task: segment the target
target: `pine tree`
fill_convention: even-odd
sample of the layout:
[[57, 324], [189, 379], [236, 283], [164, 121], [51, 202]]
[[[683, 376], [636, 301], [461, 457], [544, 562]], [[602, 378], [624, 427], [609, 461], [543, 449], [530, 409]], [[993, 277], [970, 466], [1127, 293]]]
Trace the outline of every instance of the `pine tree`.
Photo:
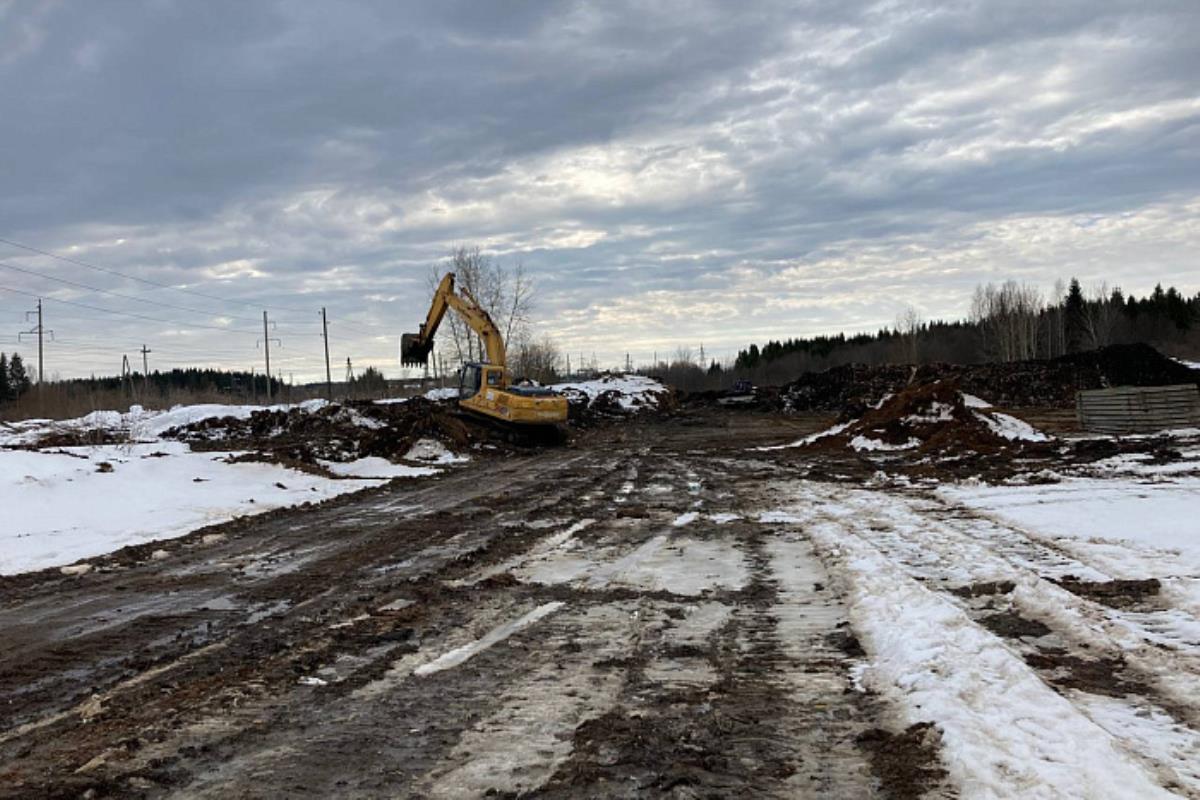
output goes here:
[[31, 383], [26, 371], [23, 361], [19, 353], [13, 352], [8, 368], [10, 391], [13, 397], [19, 397], [31, 388]]
[[6, 354], [0, 352], [0, 404], [10, 399], [11, 394], [8, 359]]
[[1067, 353], [1076, 353], [1082, 350], [1086, 334], [1085, 315], [1085, 302], [1079, 282], [1074, 276], [1070, 282], [1068, 293], [1064, 304], [1065, 316], [1065, 334]]

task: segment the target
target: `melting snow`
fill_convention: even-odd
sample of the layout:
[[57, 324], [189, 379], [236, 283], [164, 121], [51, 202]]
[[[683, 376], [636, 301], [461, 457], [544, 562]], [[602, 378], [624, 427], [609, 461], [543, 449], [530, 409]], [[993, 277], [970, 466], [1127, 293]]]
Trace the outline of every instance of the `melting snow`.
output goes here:
[[799, 439], [787, 444], [779, 445], [757, 447], [752, 449], [758, 451], [773, 451], [803, 446], [810, 444], [822, 438], [840, 433], [852, 424], [848, 422], [835, 425], [823, 431]]
[[[0, 505], [6, 509], [4, 526], [0, 533], [0, 574], [10, 574], [64, 564], [113, 551], [124, 546], [177, 537], [209, 524], [307, 501], [318, 501], [363, 488], [364, 483], [323, 478], [265, 462], [227, 463], [228, 452], [191, 452], [183, 442], [165, 442], [63, 448], [54, 452], [0, 450]], [[99, 472], [101, 462], [111, 465], [111, 471]]]
[[1024, 421], [1011, 416], [994, 412], [985, 414], [975, 411], [976, 416], [984, 422], [996, 434], [1010, 440], [1020, 440], [1038, 442], [1049, 441], [1049, 437]]
[[1110, 736], [1064, 698], [1053, 691], [994, 635], [980, 628], [950, 602], [904, 574], [859, 536], [838, 535], [816, 525], [809, 533], [830, 559], [839, 562], [851, 581], [851, 619], [872, 661], [863, 678], [866, 685], [898, 700], [906, 708], [909, 723], [933, 719], [942, 730], [946, 767], [967, 796], [1110, 797], [1172, 797], [1139, 766], [1126, 758]]
[[548, 387], [564, 394], [582, 394], [590, 404], [604, 393], [615, 391], [617, 403], [623, 411], [636, 411], [642, 408], [656, 405], [659, 397], [668, 391], [664, 385], [654, 379], [640, 375], [627, 374], [619, 376], [608, 376], [588, 381], [558, 384]]
[[554, 601], [537, 607], [516, 620], [500, 625], [481, 638], [447, 652], [430, 662], [417, 667], [413, 673], [419, 676], [424, 676], [458, 666], [477, 654], [504, 640], [562, 607], [564, 603], [560, 601]]
[[921, 442], [919, 439], [911, 437], [906, 443], [900, 444], [891, 444], [878, 440], [868, 438], [860, 435], [853, 438], [849, 443], [851, 447], [858, 451], [894, 451], [910, 449], [920, 446]]
[[404, 456], [404, 460], [425, 462], [435, 464], [449, 464], [466, 462], [470, 460], [468, 456], [459, 455], [452, 452], [436, 439], [423, 438], [416, 441]]
[[390, 479], [404, 477], [418, 477], [439, 474], [440, 470], [433, 467], [393, 463], [383, 457], [366, 457], [344, 463], [319, 460], [319, 464], [333, 474], [341, 477], [375, 479]]

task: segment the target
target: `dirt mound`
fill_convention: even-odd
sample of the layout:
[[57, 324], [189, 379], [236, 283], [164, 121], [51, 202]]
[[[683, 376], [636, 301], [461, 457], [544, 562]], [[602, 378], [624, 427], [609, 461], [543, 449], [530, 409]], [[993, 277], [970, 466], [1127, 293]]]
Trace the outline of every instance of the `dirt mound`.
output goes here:
[[968, 365], [932, 364], [918, 366], [848, 364], [817, 373], [807, 373], [781, 388], [779, 407], [786, 411], [822, 411], [841, 412], [848, 417], [860, 415], [887, 394], [897, 394], [907, 386], [926, 384], [939, 380], [954, 380], [963, 391], [1004, 407], [1074, 408], [1076, 391], [1114, 386], [1145, 386], [1200, 382], [1200, 372], [1166, 357], [1147, 344], [1113, 345], [1094, 351], [1046, 360]]
[[167, 431], [166, 436], [188, 442], [195, 449], [245, 449], [265, 454], [273, 460], [314, 464], [319, 460], [342, 462], [373, 456], [399, 462], [419, 439], [436, 439], [455, 449], [465, 449], [478, 441], [491, 438], [485, 426], [470, 424], [443, 404], [415, 397], [404, 403], [380, 404], [365, 402], [327, 405], [314, 410], [297, 407], [256, 411], [247, 418], [229, 417], [211, 418]]
[[676, 407], [677, 401], [674, 391], [655, 379], [637, 375], [614, 375], [603, 375], [595, 380], [571, 384], [561, 384], [553, 387], [566, 397], [568, 402], [568, 423], [578, 427], [588, 427], [603, 421], [651, 413], [668, 413]]
[[937, 381], [909, 387], [894, 395], [886, 396], [857, 419], [840, 424], [823, 435], [815, 438], [807, 446], [824, 449], [848, 448], [861, 452], [878, 452], [898, 451], [946, 455], [1016, 453], [1035, 443], [1045, 442], [1047, 437], [1016, 418], [999, 413], [972, 395], [963, 394], [956, 381]]

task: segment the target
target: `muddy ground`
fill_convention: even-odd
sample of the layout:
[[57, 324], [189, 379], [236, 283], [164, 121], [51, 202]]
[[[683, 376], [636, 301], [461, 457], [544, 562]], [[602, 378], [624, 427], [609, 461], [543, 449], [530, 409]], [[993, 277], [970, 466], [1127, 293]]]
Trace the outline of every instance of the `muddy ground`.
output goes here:
[[[0, 797], [779, 797], [950, 797], [937, 727], [907, 723], [901, 711], [855, 683], [865, 655], [848, 620], [843, 579], [825, 565], [802, 528], [759, 521], [773, 487], [805, 468], [746, 448], [788, 441], [824, 427], [826, 418], [706, 411], [591, 429], [568, 446], [478, 461], [438, 478], [405, 481], [310, 508], [278, 511], [96, 560], [91, 573], [71, 578], [53, 571], [0, 579]], [[1012, 586], [945, 587], [978, 608], [985, 624], [1007, 637], [1042, 635], [1042, 630], [994, 605]], [[1098, 679], [1071, 652], [1030, 652], [1029, 661], [1071, 690]], [[1115, 604], [1148, 602], [1155, 586], [1092, 586], [1064, 579], [1067, 590]], [[1101, 664], [1122, 693], [1140, 686], [1116, 664]]]

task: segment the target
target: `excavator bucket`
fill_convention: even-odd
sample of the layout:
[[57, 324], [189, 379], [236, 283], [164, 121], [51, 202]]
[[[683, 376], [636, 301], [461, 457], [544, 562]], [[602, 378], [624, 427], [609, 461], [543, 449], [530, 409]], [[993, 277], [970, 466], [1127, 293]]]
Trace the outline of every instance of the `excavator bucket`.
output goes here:
[[427, 364], [432, 347], [432, 340], [423, 338], [420, 334], [414, 334], [406, 333], [401, 336], [401, 361], [403, 366], [419, 366]]

